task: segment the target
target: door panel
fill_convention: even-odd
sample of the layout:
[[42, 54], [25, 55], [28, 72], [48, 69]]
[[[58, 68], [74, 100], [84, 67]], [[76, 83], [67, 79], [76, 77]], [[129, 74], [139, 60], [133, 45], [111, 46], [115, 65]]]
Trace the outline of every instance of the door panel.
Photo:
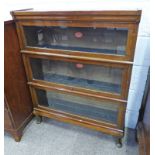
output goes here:
[[108, 54], [125, 56], [126, 54], [126, 48], [128, 33], [128, 29], [126, 28], [106, 28], [86, 27], [82, 27], [54, 26], [25, 26], [23, 27], [26, 40], [26, 46], [41, 48], [54, 49], [60, 49], [73, 51], [77, 51], [93, 53]]
[[130, 74], [131, 65], [126, 64], [108, 63], [93, 61], [71, 59], [67, 59], [59, 57], [49, 56], [25, 54], [23, 56], [27, 73], [29, 81], [43, 81], [43, 82], [56, 84], [62, 86], [69, 87], [70, 89], [82, 91], [84, 92], [98, 94], [114, 98], [126, 99], [127, 98], [128, 88], [128, 81]]
[[119, 110], [120, 106], [125, 106], [125, 104], [119, 105], [122, 104], [117, 102], [111, 101], [101, 100], [94, 98], [89, 98], [82, 96], [75, 95], [63, 92], [63, 91], [46, 90], [37, 88], [37, 90], [35, 87], [35, 94], [37, 102], [38, 105], [52, 109], [68, 113], [84, 117], [89, 119], [93, 119], [93, 120], [106, 122], [111, 123], [117, 125], [118, 123]]

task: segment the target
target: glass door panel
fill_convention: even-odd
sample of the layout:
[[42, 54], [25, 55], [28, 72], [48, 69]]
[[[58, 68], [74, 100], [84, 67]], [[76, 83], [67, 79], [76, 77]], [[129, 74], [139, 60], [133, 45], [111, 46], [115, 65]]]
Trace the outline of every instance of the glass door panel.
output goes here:
[[91, 99], [84, 97], [68, 94], [52, 91], [47, 91], [39, 89], [34, 89], [37, 91], [35, 91], [37, 96], [38, 102], [39, 105], [47, 107], [64, 112], [86, 117], [92, 119], [98, 120], [101, 121], [106, 121], [115, 124], [117, 124], [118, 113], [118, 109], [119, 107], [118, 103], [113, 103], [109, 101], [106, 101], [102, 100], [102, 101], [92, 98]]
[[55, 83], [63, 84], [71, 86], [80, 87], [87, 89], [92, 89], [96, 91], [102, 91], [112, 93], [121, 94], [122, 78], [124, 69], [115, 67], [115, 66], [111, 67], [92, 64], [79, 63], [63, 61], [59, 60], [53, 60], [37, 58], [30, 58], [30, 63], [32, 71], [33, 77], [35, 79], [42, 80]]
[[37, 47], [51, 49], [57, 49], [70, 50], [71, 52], [76, 51], [105, 54], [120, 55], [126, 55], [126, 49], [128, 33], [128, 29], [126, 28], [107, 28], [85, 27], [78, 27], [54, 26], [23, 26], [26, 41], [26, 45], [32, 47]]

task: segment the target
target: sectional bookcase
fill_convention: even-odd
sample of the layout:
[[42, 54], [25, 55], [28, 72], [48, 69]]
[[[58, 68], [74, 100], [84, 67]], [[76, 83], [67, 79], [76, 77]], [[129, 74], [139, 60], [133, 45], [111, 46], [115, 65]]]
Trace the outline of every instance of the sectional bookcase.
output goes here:
[[141, 15], [141, 10], [131, 11], [56, 11], [44, 11], [26, 10], [24, 11], [15, 11], [11, 12], [16, 24], [21, 51], [27, 76], [28, 84], [30, 89], [33, 102], [33, 112], [40, 122], [42, 116], [78, 125], [97, 130], [116, 137], [118, 147], [121, 147], [121, 139], [124, 134], [124, 124], [126, 107], [132, 67], [137, 36], [138, 27]]

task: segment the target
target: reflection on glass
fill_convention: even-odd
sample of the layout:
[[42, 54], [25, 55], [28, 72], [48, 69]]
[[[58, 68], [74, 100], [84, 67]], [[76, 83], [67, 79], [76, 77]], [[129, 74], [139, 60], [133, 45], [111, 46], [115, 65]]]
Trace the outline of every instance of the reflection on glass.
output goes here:
[[36, 92], [39, 104], [43, 106], [58, 110], [65, 112], [82, 116], [97, 120], [104, 121], [105, 121], [116, 124], [117, 122], [118, 109], [118, 105], [116, 103], [112, 103], [108, 101], [102, 101], [96, 100], [91, 98], [91, 99], [86, 98], [72, 95], [68, 94], [65, 94], [52, 91], [48, 91], [37, 89], [36, 88]]
[[121, 93], [121, 89], [122, 77], [123, 69], [114, 67], [107, 67], [98, 65], [84, 64], [77, 63], [71, 62], [67, 62], [56, 60], [52, 60], [36, 58], [30, 58], [30, 62], [32, 70], [33, 76], [36, 79], [43, 80], [51, 82], [63, 84], [72, 86], [81, 87], [88, 89], [92, 89], [98, 91], [103, 91], [107, 92], [120, 94]]
[[93, 52], [107, 54], [121, 55], [125, 55], [125, 53], [127, 41], [128, 30], [124, 28], [109, 28], [83, 27], [67, 27], [63, 26], [59, 27], [49, 26], [51, 27], [41, 26], [24, 26], [24, 30], [26, 38], [27, 44], [27, 46], [36, 47], [46, 48], [59, 49], [63, 49], [73, 51], [75, 50], [78, 51]]

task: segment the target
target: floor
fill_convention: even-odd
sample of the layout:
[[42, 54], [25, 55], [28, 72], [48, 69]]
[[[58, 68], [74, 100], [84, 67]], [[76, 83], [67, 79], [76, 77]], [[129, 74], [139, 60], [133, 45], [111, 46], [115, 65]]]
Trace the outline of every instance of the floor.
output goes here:
[[11, 136], [6, 132], [4, 138], [5, 151], [5, 155], [138, 155], [138, 146], [135, 141], [134, 134], [135, 134], [133, 130], [126, 129], [126, 134], [123, 140], [123, 148], [117, 148], [114, 141], [113, 137], [103, 134], [103, 133], [76, 126], [55, 121], [50, 119], [44, 118], [42, 124], [36, 124], [35, 118], [31, 121], [24, 131], [24, 134], [20, 142], [15, 142]]

